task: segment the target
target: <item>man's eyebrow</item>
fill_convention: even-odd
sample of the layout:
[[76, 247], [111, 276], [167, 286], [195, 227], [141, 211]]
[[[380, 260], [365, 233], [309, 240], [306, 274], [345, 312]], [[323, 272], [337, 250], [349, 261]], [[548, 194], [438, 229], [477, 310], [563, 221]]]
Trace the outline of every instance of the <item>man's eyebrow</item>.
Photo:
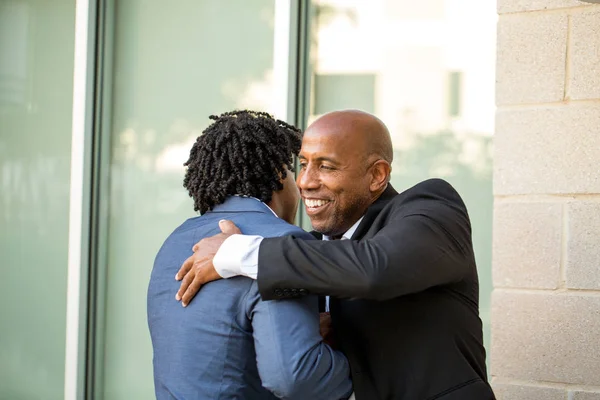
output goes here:
[[[339, 162], [334, 159], [324, 156], [320, 156], [322, 157], [317, 157], [313, 159], [316, 162], [322, 162], [324, 161], [329, 162], [335, 164], [339, 164]], [[306, 157], [299, 155], [298, 158], [302, 160], [306, 160]]]

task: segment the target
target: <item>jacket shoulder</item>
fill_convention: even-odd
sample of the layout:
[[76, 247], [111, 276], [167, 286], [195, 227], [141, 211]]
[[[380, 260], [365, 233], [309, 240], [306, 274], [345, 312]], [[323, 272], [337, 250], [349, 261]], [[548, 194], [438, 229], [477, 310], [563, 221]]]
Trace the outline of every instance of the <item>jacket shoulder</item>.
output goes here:
[[406, 191], [424, 192], [427, 193], [427, 192], [441, 194], [458, 194], [455, 188], [447, 181], [443, 179], [439, 178], [432, 178], [423, 181], [415, 185], [411, 188]]
[[418, 201], [427, 201], [442, 202], [453, 207], [455, 207], [466, 210], [465, 204], [458, 192], [450, 183], [443, 179], [439, 178], [433, 178], [421, 182], [403, 192], [396, 196], [395, 202], [404, 203]]

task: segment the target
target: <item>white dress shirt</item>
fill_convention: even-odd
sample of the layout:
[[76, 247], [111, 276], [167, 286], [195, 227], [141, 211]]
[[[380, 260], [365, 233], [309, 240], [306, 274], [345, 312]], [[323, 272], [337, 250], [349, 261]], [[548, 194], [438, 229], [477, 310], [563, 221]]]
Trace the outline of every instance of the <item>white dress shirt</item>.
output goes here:
[[[258, 269], [259, 247], [261, 242], [264, 238], [258, 235], [246, 235], [234, 234], [226, 239], [221, 246], [214, 257], [213, 262], [216, 272], [223, 278], [228, 278], [236, 276], [245, 276], [253, 279], [257, 279]], [[350, 239], [358, 227], [363, 218], [362, 217], [342, 236], [341, 240], [345, 240]], [[323, 240], [329, 240], [331, 239], [323, 234]]]

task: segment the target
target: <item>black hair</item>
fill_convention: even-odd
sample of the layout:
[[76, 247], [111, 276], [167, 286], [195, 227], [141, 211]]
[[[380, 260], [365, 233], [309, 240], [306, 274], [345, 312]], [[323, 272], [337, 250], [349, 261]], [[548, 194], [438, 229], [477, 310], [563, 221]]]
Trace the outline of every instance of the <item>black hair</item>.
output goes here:
[[190, 152], [189, 159], [184, 164], [187, 168], [183, 184], [194, 201], [194, 209], [202, 214], [225, 201], [227, 197], [233, 195], [252, 196], [266, 203], [271, 201], [273, 192], [281, 190], [283, 186], [281, 182], [286, 176], [285, 166], [288, 170], [293, 171], [294, 156], [298, 155], [301, 145], [302, 134], [299, 129], [264, 112], [244, 110], [227, 112], [218, 116], [212, 115], [208, 118], [215, 121], [197, 138]]

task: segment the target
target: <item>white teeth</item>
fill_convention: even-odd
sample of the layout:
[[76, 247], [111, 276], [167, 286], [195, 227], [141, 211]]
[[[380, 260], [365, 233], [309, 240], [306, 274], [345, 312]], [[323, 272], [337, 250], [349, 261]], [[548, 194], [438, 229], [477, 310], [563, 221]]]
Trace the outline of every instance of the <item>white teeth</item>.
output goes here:
[[309, 199], [305, 199], [305, 203], [307, 207], [311, 208], [315, 208], [320, 207], [328, 203], [330, 201], [328, 200], [321, 200]]

